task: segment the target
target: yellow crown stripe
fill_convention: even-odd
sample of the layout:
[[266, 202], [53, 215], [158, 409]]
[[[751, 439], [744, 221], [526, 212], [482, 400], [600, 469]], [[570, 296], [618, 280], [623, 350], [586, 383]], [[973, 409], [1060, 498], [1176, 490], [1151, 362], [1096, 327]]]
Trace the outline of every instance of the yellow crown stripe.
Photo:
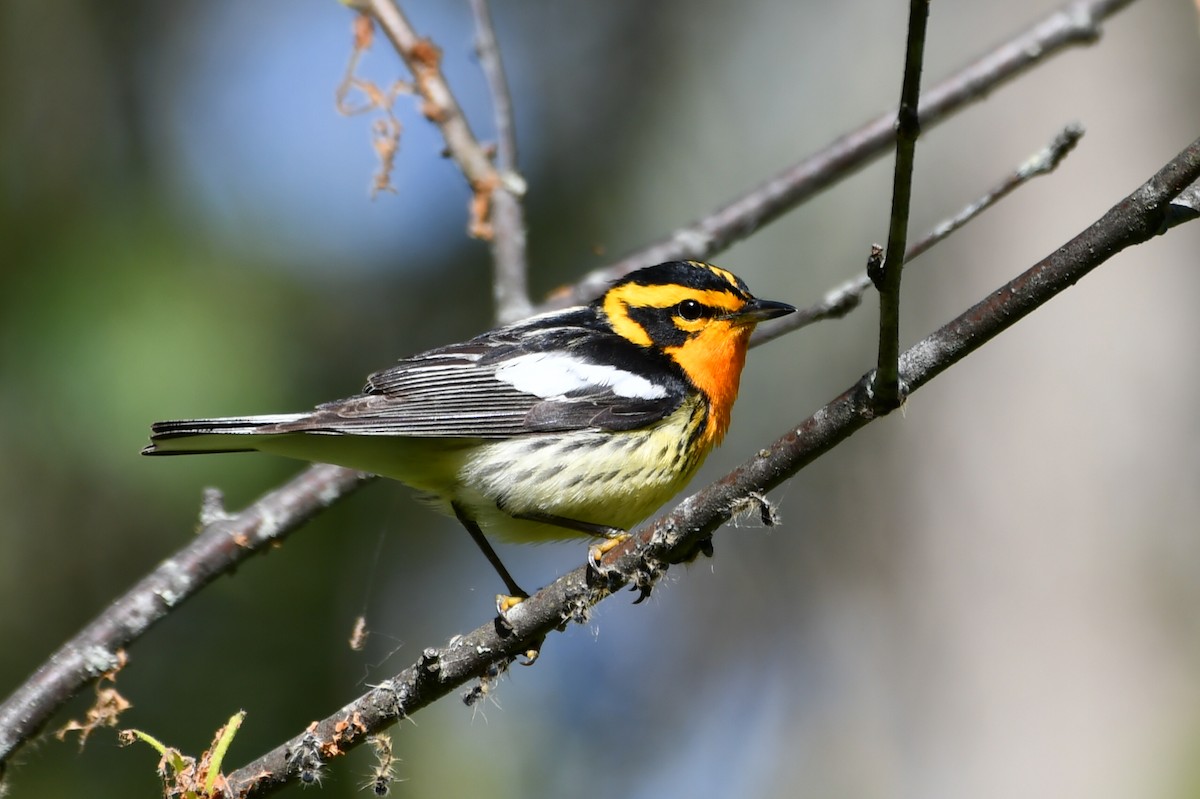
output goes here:
[[720, 290], [702, 290], [677, 284], [657, 285], [641, 285], [633, 283], [615, 287], [604, 300], [606, 312], [610, 302], [618, 302], [629, 307], [668, 308], [690, 298], [708, 306], [730, 312], [739, 310], [745, 303], [744, 298], [730, 291]]
[[708, 263], [696, 261], [688, 261], [689, 265], [704, 269], [719, 277], [728, 283], [735, 288], [739, 285], [739, 279], [730, 272], [726, 270]]

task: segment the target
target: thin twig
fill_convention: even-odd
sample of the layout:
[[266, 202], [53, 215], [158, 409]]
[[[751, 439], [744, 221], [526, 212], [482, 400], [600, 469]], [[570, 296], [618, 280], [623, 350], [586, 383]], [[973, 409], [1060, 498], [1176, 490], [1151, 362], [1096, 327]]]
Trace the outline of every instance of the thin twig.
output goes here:
[[[1074, 122], [1064, 128], [1049, 145], [1040, 150], [973, 202], [965, 206], [955, 215], [939, 223], [922, 238], [909, 247], [904, 259], [906, 264], [914, 260], [1018, 188], [1034, 178], [1051, 173], [1074, 148], [1084, 133], [1083, 127]], [[860, 306], [863, 298], [873, 284], [865, 271], [827, 292], [820, 301], [785, 317], [759, 326], [751, 338], [751, 347], [757, 346], [822, 320], [844, 317]]]
[[[895, 112], [890, 110], [856, 130], [841, 137], [817, 153], [784, 170], [696, 222], [609, 265], [590, 272], [579, 281], [538, 306], [539, 311], [588, 302], [603, 292], [610, 282], [642, 266], [677, 259], [705, 259], [723, 251], [886, 152], [894, 141]], [[996, 88], [1069, 47], [1094, 43], [1101, 35], [1101, 22], [1131, 4], [1135, 0], [1073, 0], [923, 93], [919, 118], [923, 129], [929, 130], [953, 113], [984, 98]]]
[[904, 259], [906, 264], [922, 254], [1016, 189], [1036, 177], [1050, 174], [1077, 145], [1086, 131], [1080, 123], [1074, 122], [1065, 126], [1048, 145], [1033, 155], [995, 186], [973, 203], [960, 210], [958, 214], [938, 224], [922, 238], [909, 247]]
[[[588, 567], [580, 567], [555, 581], [509, 612], [504, 625], [491, 621], [442, 648], [427, 648], [419, 661], [277, 748], [229, 775], [229, 784], [238, 797], [263, 796], [294, 780], [299, 772], [290, 756], [304, 740], [333, 757], [365, 741], [370, 734], [409, 715], [470, 681], [501, 670], [566, 622], [585, 620], [592, 605], [630, 583], [646, 594], [668, 566], [689, 556], [751, 498], [775, 487], [877, 417], [869, 394], [874, 373], [868, 373], [845, 392], [731, 473], [679, 503], [671, 513], [646, 526], [606, 556], [604, 585], [598, 586]], [[899, 362], [903, 386], [915, 391], [1121, 251], [1159, 234], [1168, 217], [1171, 200], [1200, 175], [1200, 143], [1198, 139], [1141, 187], [1064, 246], [904, 353]]]
[[493, 195], [493, 237], [491, 243], [494, 266], [493, 287], [497, 318], [500, 323], [506, 323], [528, 316], [532, 308], [528, 292], [528, 268], [526, 248], [526, 229], [521, 198], [524, 193], [525, 182], [517, 170], [517, 144], [511, 96], [490, 11], [487, 0], [470, 0], [476, 23], [478, 56], [491, 93], [496, 131], [496, 165], [501, 177], [501, 184]]
[[896, 151], [888, 241], [883, 260], [877, 269], [867, 268], [880, 296], [879, 342], [875, 384], [872, 388], [876, 411], [884, 414], [900, 406], [900, 388], [898, 380], [900, 295], [903, 266], [906, 250], [916, 143], [920, 133], [918, 106], [930, 0], [910, 0], [909, 20], [902, 90], [896, 125]]
[[491, 212], [493, 196], [502, 181], [485, 150], [476, 139], [441, 70], [441, 50], [431, 41], [418, 35], [394, 0], [346, 0], [346, 6], [372, 17], [381, 28], [413, 75], [413, 87], [422, 100], [421, 113], [441, 130], [449, 154], [465, 176], [473, 192], [470, 228], [471, 235], [487, 240], [492, 237]]
[[[391, 178], [399, 149], [402, 126], [394, 111], [395, 101], [400, 94], [412, 94], [412, 86], [398, 79], [385, 89], [370, 81], [357, 77], [357, 71], [363, 56], [370, 48], [374, 39], [374, 25], [369, 16], [360, 13], [353, 22], [353, 47], [342, 80], [335, 91], [335, 106], [339, 113], [348, 116], [376, 111], [383, 113], [374, 119], [371, 127], [372, 143], [379, 161], [371, 189], [372, 199], [382, 192], [397, 193]], [[365, 101], [351, 102], [351, 90], [357, 90], [365, 97]]]

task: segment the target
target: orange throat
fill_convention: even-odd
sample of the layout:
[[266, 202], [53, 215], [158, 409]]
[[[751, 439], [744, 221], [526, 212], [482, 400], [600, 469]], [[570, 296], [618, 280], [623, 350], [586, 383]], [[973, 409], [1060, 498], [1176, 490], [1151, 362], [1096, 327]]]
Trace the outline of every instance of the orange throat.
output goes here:
[[705, 330], [678, 347], [667, 348], [667, 351], [682, 368], [694, 385], [704, 394], [708, 401], [708, 416], [705, 429], [701, 435], [701, 443], [705, 450], [720, 444], [729, 426], [732, 408], [738, 394], [741, 373], [744, 366], [749, 339], [753, 326], [715, 326]]

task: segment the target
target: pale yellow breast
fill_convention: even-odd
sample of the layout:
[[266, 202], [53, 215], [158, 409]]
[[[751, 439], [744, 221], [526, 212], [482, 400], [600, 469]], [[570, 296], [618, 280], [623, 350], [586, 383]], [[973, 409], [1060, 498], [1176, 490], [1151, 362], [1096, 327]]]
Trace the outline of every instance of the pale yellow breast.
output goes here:
[[509, 514], [545, 514], [628, 530], [646, 518], [682, 489], [702, 463], [707, 452], [691, 451], [688, 443], [704, 423], [705, 414], [698, 402], [689, 402], [657, 426], [648, 429], [616, 433], [586, 432], [529, 437], [485, 444], [470, 456], [459, 475], [458, 503], [465, 505], [487, 533], [493, 533], [515, 540], [551, 540], [579, 535], [567, 529], [512, 519]]

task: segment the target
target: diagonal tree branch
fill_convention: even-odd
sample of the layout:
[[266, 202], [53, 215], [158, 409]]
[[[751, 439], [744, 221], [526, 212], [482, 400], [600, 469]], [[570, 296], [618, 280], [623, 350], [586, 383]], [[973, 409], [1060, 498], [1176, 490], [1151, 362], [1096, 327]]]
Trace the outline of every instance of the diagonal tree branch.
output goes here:
[[[841, 136], [819, 152], [782, 171], [698, 221], [614, 263], [591, 272], [573, 286], [538, 306], [540, 311], [585, 302], [601, 294], [609, 282], [643, 266], [669, 260], [711, 257], [745, 238], [840, 179], [851, 174], [887, 152], [894, 142], [895, 112], [889, 111], [850, 133]], [[1101, 22], [1131, 4], [1135, 0], [1073, 0], [923, 93], [918, 120], [926, 131], [954, 113], [986, 97], [991, 91], [1072, 46], [1096, 43], [1101, 35]]]
[[[425, 649], [419, 661], [289, 741], [228, 776], [229, 786], [238, 797], [262, 796], [296, 779], [302, 763], [335, 756], [365, 741], [368, 735], [409, 715], [475, 678], [489, 679], [550, 633], [571, 621], [583, 621], [594, 604], [630, 583], [646, 594], [669, 565], [693, 557], [717, 528], [736, 514], [766, 500], [762, 496], [877, 417], [869, 392], [874, 373], [868, 373], [842, 394], [728, 475], [679, 503], [671, 513], [646, 526], [607, 555], [602, 579], [585, 566], [566, 574], [509, 612], [503, 625], [494, 619], [444, 647]], [[902, 383], [911, 393], [921, 387], [1121, 251], [1163, 233], [1173, 215], [1172, 201], [1200, 176], [1200, 143], [1198, 139], [1135, 191], [1062, 247], [905, 352], [899, 360]]]
[[322, 464], [313, 466], [237, 514], [227, 515], [206, 505], [203, 529], [188, 545], [164, 561], [55, 652], [0, 708], [0, 772], [14, 750], [38, 732], [56, 710], [83, 687], [119, 664], [119, 652], [207, 584], [253, 554], [262, 552], [338, 499], [364, 485], [372, 477], [352, 470]]
[[490, 241], [496, 267], [493, 283], [498, 318], [510, 321], [528, 315], [531, 307], [528, 296], [525, 247], [525, 227], [521, 202], [526, 184], [516, 171], [516, 147], [512, 121], [511, 103], [486, 0], [477, 0], [473, 3], [478, 29], [478, 51], [493, 98], [498, 134], [497, 153], [498, 165], [494, 167], [485, 148], [477, 141], [441, 69], [441, 50], [431, 41], [419, 35], [394, 0], [344, 0], [349, 7], [372, 18], [379, 25], [413, 75], [415, 91], [423, 98], [422, 113], [441, 130], [449, 152], [473, 190], [470, 235]]
[[493, 188], [498, 182], [496, 171], [483, 148], [473, 134], [462, 111], [448, 85], [440, 68], [441, 52], [430, 40], [420, 37], [399, 8], [392, 0], [347, 0], [346, 4], [353, 9], [369, 15], [379, 24], [414, 77], [414, 88], [424, 101], [422, 113], [442, 131], [449, 153], [473, 188], [488, 187]]
[[501, 185], [501, 179], [487, 152], [474, 135], [441, 70], [442, 51], [434, 42], [419, 35], [394, 0], [343, 0], [347, 6], [370, 18], [380, 26], [413, 76], [413, 89], [422, 98], [421, 113], [441, 130], [448, 154], [460, 168], [473, 192], [469, 229], [471, 236], [487, 240], [493, 237], [491, 214], [494, 193]]

